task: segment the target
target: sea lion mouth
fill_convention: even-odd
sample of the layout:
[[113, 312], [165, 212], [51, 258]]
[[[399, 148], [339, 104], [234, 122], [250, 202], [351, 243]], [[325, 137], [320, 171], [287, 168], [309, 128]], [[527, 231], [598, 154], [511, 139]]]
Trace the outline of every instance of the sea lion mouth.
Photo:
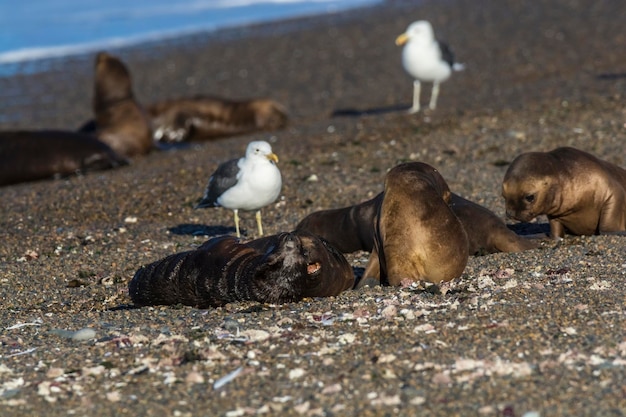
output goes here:
[[313, 275], [317, 273], [321, 270], [321, 265], [319, 262], [315, 262], [307, 265], [307, 274], [309, 275]]

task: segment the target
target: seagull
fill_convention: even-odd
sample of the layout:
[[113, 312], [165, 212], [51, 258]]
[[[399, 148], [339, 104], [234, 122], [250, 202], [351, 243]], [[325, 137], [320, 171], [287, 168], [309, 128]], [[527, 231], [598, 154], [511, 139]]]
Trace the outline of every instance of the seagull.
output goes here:
[[414, 85], [413, 104], [408, 113], [417, 113], [420, 109], [420, 82], [432, 82], [433, 84], [429, 106], [431, 110], [435, 110], [439, 89], [439, 84], [449, 78], [453, 70], [460, 71], [464, 69], [464, 65], [455, 62], [453, 54], [447, 45], [435, 39], [432, 25], [427, 21], [422, 20], [411, 23], [405, 32], [396, 38], [395, 43], [399, 46], [404, 45], [402, 56], [403, 65], [406, 72], [414, 78]]
[[261, 216], [261, 208], [275, 201], [279, 196], [282, 185], [282, 181], [280, 172], [276, 165], [278, 158], [272, 151], [271, 145], [265, 141], [253, 141], [248, 144], [245, 157], [230, 160], [219, 165], [209, 179], [208, 185], [201, 201], [197, 204], [196, 208], [223, 207], [233, 210], [237, 237], [241, 237], [239, 225], [238, 209], [249, 211], [256, 210], [256, 219], [258, 227], [259, 236], [263, 235]]

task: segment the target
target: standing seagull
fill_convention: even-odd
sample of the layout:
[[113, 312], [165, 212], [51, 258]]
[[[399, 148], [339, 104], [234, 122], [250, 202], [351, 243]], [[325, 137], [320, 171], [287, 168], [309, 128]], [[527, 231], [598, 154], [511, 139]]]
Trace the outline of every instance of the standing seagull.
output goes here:
[[233, 159], [219, 165], [217, 169], [210, 178], [204, 195], [201, 201], [197, 204], [196, 208], [216, 207], [221, 206], [233, 210], [237, 237], [240, 237], [238, 210], [256, 210], [256, 217], [259, 235], [263, 235], [260, 209], [276, 200], [280, 193], [282, 185], [282, 181], [280, 172], [275, 164], [279, 161], [277, 155], [273, 153], [270, 144], [264, 141], [252, 141], [247, 147], [245, 157], [237, 159]]
[[450, 77], [452, 70], [459, 71], [464, 69], [464, 65], [454, 62], [453, 54], [447, 45], [435, 39], [432, 25], [427, 21], [422, 20], [411, 23], [405, 32], [397, 37], [395, 43], [399, 46], [404, 45], [402, 59], [405, 71], [414, 78], [413, 106], [408, 113], [417, 113], [420, 109], [420, 81], [433, 83], [429, 106], [431, 110], [435, 110], [439, 89], [439, 84]]

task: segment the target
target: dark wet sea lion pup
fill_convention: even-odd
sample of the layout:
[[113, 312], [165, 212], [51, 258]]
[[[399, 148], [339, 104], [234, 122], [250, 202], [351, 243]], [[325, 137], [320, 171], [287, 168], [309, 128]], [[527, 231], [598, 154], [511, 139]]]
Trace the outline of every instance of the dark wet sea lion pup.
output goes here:
[[96, 57], [93, 108], [95, 118], [93, 126], [85, 126], [82, 130], [94, 129], [94, 134], [102, 141], [107, 144], [120, 155], [130, 157], [149, 153], [154, 147], [149, 119], [144, 110], [134, 97], [130, 74], [127, 68], [121, 60], [105, 52], [99, 52]]
[[536, 241], [518, 235], [507, 227], [503, 220], [494, 213], [485, 207], [464, 198], [452, 192], [449, 205], [463, 225], [468, 237], [470, 255], [482, 255], [501, 252], [518, 252], [537, 248], [538, 246]]
[[49, 130], [39, 130], [35, 131], [6, 131], [0, 132], [0, 185], [5, 185], [37, 180], [63, 177], [75, 174], [107, 169], [128, 164], [127, 160], [119, 156], [108, 146], [89, 135], [76, 132]]
[[168, 305], [180, 303], [200, 308], [217, 307], [232, 302], [247, 300], [270, 303], [294, 302], [306, 297], [332, 296], [352, 287], [354, 282], [352, 269], [342, 254], [320, 238], [304, 232], [292, 232], [269, 236], [244, 243], [232, 236], [224, 236], [211, 239], [197, 249], [172, 255], [139, 269], [129, 284], [129, 294], [135, 305]]
[[426, 281], [437, 284], [443, 281], [449, 281], [461, 275], [467, 263], [468, 257], [468, 240], [467, 235], [460, 221], [448, 205], [451, 195], [448, 185], [438, 171], [430, 165], [419, 162], [399, 164], [388, 172], [385, 179], [383, 199], [377, 211], [374, 235], [374, 245], [368, 265], [364, 271], [362, 283], [371, 283], [372, 279], [378, 279], [381, 284], [400, 285], [411, 282]]
[[550, 233], [553, 238], [563, 238], [566, 231], [576, 235], [587, 235], [617, 233], [622, 234], [626, 229], [626, 170], [583, 151], [569, 147], [561, 147], [548, 152], [529, 152], [518, 155], [508, 168], [503, 181], [502, 194], [506, 202], [507, 216], [527, 223], [540, 215], [547, 215], [550, 226]]
[[213, 139], [262, 130], [276, 130], [286, 126], [288, 118], [286, 109], [280, 104], [270, 99], [228, 100], [223, 98], [203, 96], [173, 99], [155, 103], [148, 107], [154, 133], [154, 140], [165, 143]]
[[374, 245], [374, 221], [383, 196], [382, 192], [375, 197], [367, 201], [351, 206], [342, 208], [323, 210], [311, 213], [298, 223], [295, 230], [304, 230], [326, 239], [332, 245], [343, 253], [348, 253], [360, 250], [371, 251]]
[[[323, 210], [311, 213], [297, 225], [296, 230], [305, 230], [324, 238], [339, 250], [345, 253], [353, 252], [358, 250], [371, 251], [374, 244], [374, 221], [377, 209], [383, 197], [382, 192], [372, 199], [353, 206], [337, 209]], [[469, 255], [480, 255], [501, 252], [516, 252], [536, 248], [536, 243], [518, 235], [508, 228], [502, 220], [488, 209], [451, 192], [449, 206], [462, 223], [467, 235], [469, 244], [468, 251]]]

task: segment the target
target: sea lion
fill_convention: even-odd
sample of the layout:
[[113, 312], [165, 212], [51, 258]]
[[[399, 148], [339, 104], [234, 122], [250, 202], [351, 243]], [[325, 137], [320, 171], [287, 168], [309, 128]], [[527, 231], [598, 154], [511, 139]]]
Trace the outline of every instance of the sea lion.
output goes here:
[[[376, 210], [383, 198], [384, 193], [379, 193], [376, 197], [359, 204], [343, 208], [317, 211], [310, 214], [297, 224], [296, 230], [304, 230], [324, 238], [341, 252], [348, 253], [359, 250], [371, 251], [374, 245], [374, 220], [376, 216]], [[488, 209], [451, 192], [449, 205], [464, 227], [469, 241], [468, 251], [469, 255], [480, 255], [501, 252], [516, 252], [536, 248], [536, 243], [518, 235], [508, 228], [501, 219]]]
[[248, 300], [270, 303], [281, 303], [298, 301], [305, 297], [333, 296], [353, 286], [354, 280], [352, 269], [343, 255], [323, 240], [305, 232], [295, 232], [269, 236], [244, 243], [232, 236], [223, 236], [211, 239], [195, 250], [174, 254], [139, 269], [129, 284], [129, 294], [135, 305], [168, 305], [180, 303], [200, 308], [217, 307], [230, 302]]
[[507, 216], [527, 223], [540, 215], [547, 215], [550, 227], [550, 235], [554, 238], [563, 238], [566, 232], [578, 235], [588, 235], [614, 233], [623, 233], [626, 229], [626, 170], [583, 151], [569, 147], [561, 147], [548, 152], [530, 152], [521, 154], [514, 159], [505, 174], [502, 186], [502, 194], [506, 202]]
[[520, 236], [507, 227], [503, 220], [494, 213], [485, 207], [464, 198], [452, 192], [449, 205], [462, 224], [468, 237], [469, 249], [469, 255], [475, 256], [501, 252], [518, 252], [537, 248], [537, 243], [530, 239]]
[[373, 279], [378, 279], [381, 284], [400, 285], [412, 281], [427, 281], [437, 284], [443, 281], [448, 281], [461, 275], [466, 265], [469, 255], [467, 235], [460, 221], [448, 205], [452, 196], [448, 185], [436, 169], [427, 164], [419, 162], [411, 162], [398, 165], [388, 172], [385, 179], [383, 199], [378, 208], [375, 222], [374, 237], [374, 246], [360, 285]]
[[344, 253], [348, 253], [360, 250], [371, 251], [374, 245], [374, 222], [378, 209], [383, 198], [382, 192], [375, 197], [362, 203], [347, 207], [335, 209], [323, 210], [311, 213], [298, 223], [295, 229], [307, 231], [323, 238], [340, 251]]
[[[154, 147], [149, 119], [144, 110], [135, 98], [133, 93], [130, 74], [127, 68], [121, 60], [104, 52], [99, 52], [95, 61], [95, 82], [93, 103], [95, 135], [103, 142], [109, 145], [114, 151], [123, 156], [130, 157], [149, 153]], [[88, 124], [81, 130], [88, 130]]]
[[255, 99], [238, 101], [225, 99], [216, 97], [196, 96], [197, 97], [173, 99], [155, 103], [147, 107], [151, 119], [155, 141], [166, 143], [214, 139], [229, 136], [262, 130], [276, 130], [286, 126], [288, 118], [286, 109], [280, 104], [270, 99]]
[[5, 185], [37, 180], [68, 176], [74, 174], [107, 169], [128, 164], [127, 160], [118, 155], [108, 146], [89, 135], [75, 132], [50, 130], [24, 131], [6, 131], [0, 132], [0, 185]]

